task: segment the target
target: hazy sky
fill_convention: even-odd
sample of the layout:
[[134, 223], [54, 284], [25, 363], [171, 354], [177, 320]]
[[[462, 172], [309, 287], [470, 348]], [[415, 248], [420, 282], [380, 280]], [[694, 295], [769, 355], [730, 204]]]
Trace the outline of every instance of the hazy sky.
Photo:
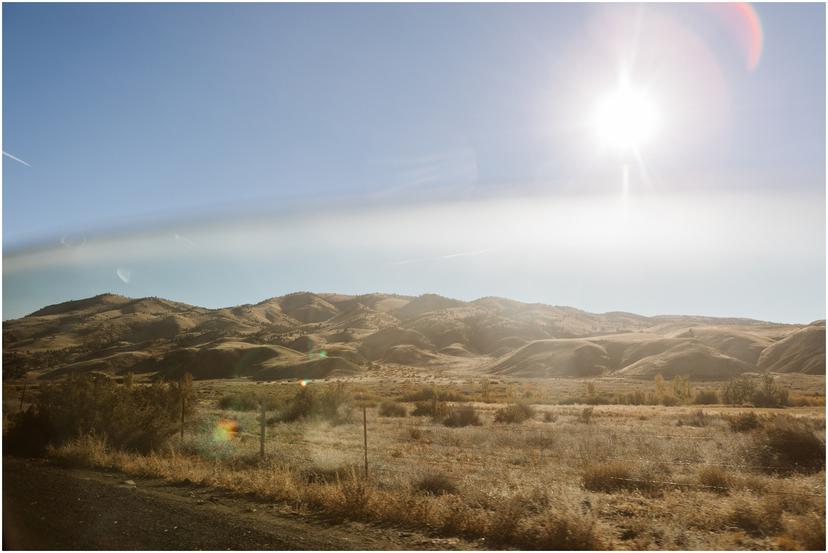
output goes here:
[[[3, 4], [3, 318], [18, 317], [49, 303], [111, 291], [133, 296], [156, 295], [207, 306], [245, 303], [296, 290], [359, 292], [437, 293], [467, 299], [491, 294], [600, 311], [729, 315], [802, 323], [825, 317], [825, 8], [823, 4], [687, 5], [103, 5]], [[637, 153], [608, 149], [594, 136], [594, 107], [618, 87], [620, 74], [649, 95], [658, 125]]]

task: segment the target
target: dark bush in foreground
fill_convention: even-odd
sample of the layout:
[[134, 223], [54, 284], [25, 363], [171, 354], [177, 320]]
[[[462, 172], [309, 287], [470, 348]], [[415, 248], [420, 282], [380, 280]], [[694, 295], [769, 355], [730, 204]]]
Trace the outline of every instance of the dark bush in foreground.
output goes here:
[[48, 445], [59, 445], [73, 438], [92, 433], [103, 439], [111, 446], [129, 451], [148, 452], [159, 448], [179, 428], [183, 398], [185, 413], [192, 413], [191, 380], [183, 378], [181, 383], [167, 383], [157, 382], [148, 386], [126, 386], [109, 379], [83, 375], [73, 375], [63, 381], [43, 386], [32, 408], [17, 420], [14, 428], [10, 429], [10, 447], [40, 451]]
[[388, 401], [381, 403], [379, 409], [379, 415], [386, 417], [406, 417], [408, 413], [406, 407], [399, 403]]
[[806, 422], [790, 417], [780, 417], [775, 418], [760, 431], [754, 435], [753, 454], [757, 463], [771, 472], [817, 472], [825, 466], [825, 445]]
[[433, 495], [456, 494], [458, 490], [457, 486], [451, 476], [438, 472], [432, 472], [422, 476], [412, 485], [416, 490]]
[[530, 419], [534, 416], [534, 410], [530, 405], [521, 403], [513, 403], [515, 404], [510, 404], [496, 411], [494, 421], [500, 423], [511, 423], [518, 424]]
[[728, 422], [731, 430], [735, 432], [745, 432], [759, 428], [761, 424], [759, 417], [754, 412], [750, 411], [750, 412], [739, 413], [728, 418]]
[[229, 394], [223, 396], [218, 403], [218, 407], [223, 410], [244, 411], [252, 411], [258, 409], [259, 403], [251, 396], [247, 396], [236, 394]]
[[45, 453], [48, 444], [54, 442], [57, 438], [54, 427], [50, 424], [48, 418], [31, 408], [29, 410], [15, 414], [10, 417], [10, 428], [3, 440], [4, 453], [24, 457], [39, 457]]
[[477, 426], [482, 424], [478, 414], [472, 406], [468, 405], [466, 406], [454, 407], [449, 410], [448, 414], [443, 421], [443, 425], [450, 427], [463, 427], [472, 425]]

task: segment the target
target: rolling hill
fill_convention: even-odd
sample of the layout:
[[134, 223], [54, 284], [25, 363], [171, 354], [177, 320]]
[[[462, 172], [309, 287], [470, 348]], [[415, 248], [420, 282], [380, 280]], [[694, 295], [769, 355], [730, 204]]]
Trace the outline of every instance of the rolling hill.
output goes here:
[[172, 377], [187, 371], [201, 379], [246, 377], [262, 380], [286, 378], [321, 378], [364, 374], [377, 364], [451, 371], [458, 367], [471, 367], [479, 373], [535, 378], [613, 375], [641, 378], [682, 375], [698, 380], [717, 380], [748, 372], [825, 374], [825, 320], [805, 325], [784, 325], [746, 319], [681, 316], [648, 317], [624, 312], [595, 314], [568, 307], [523, 303], [494, 296], [467, 302], [431, 294], [415, 297], [376, 293], [356, 296], [299, 292], [256, 303], [213, 310], [158, 298], [132, 298], [109, 294], [47, 306], [23, 318], [3, 322], [4, 377], [52, 378], [78, 371], [121, 373], [127, 371]]

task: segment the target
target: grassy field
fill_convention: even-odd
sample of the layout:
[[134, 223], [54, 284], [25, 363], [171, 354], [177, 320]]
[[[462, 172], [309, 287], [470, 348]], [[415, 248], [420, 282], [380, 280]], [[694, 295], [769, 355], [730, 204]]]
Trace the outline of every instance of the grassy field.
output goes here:
[[[332, 420], [317, 417], [284, 422], [286, 406], [301, 387], [297, 382], [258, 384], [241, 380], [196, 382], [196, 413], [187, 421], [184, 442], [174, 437], [167, 448], [148, 455], [118, 452], [89, 437], [53, 450], [53, 454], [81, 464], [117, 468], [129, 473], [222, 487], [269, 501], [283, 501], [298, 511], [324, 512], [330, 515], [427, 529], [433, 533], [479, 540], [480, 548], [577, 549], [823, 549], [825, 537], [824, 406], [811, 405], [774, 409], [708, 405], [600, 405], [558, 404], [611, 384], [603, 381], [517, 382], [444, 382], [423, 387], [412, 381], [384, 382], [374, 380], [311, 383], [306, 389], [319, 393], [336, 389], [348, 398]], [[480, 419], [470, 426], [448, 427], [437, 417], [410, 415], [414, 410], [436, 405], [433, 401], [413, 402], [435, 391], [451, 401], [437, 401], [441, 413], [470, 407]], [[495, 422], [507, 402], [532, 405], [531, 417], [519, 423]], [[264, 460], [259, 457], [259, 415], [253, 400], [263, 397], [270, 402]], [[800, 383], [799, 395], [820, 404], [820, 384]], [[367, 416], [368, 478], [364, 478], [363, 405]], [[629, 381], [620, 388], [652, 388], [652, 382]], [[386, 412], [403, 410], [407, 416], [381, 416]]]

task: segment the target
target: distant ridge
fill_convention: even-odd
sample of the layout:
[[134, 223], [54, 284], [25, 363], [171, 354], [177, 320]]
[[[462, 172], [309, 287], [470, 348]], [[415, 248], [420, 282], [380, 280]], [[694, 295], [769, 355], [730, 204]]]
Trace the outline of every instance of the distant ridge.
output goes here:
[[187, 370], [197, 378], [225, 378], [246, 377], [263, 379], [357, 375], [377, 364], [451, 371], [458, 367], [473, 367], [478, 374], [499, 374], [533, 378], [614, 375], [641, 378], [682, 375], [695, 379], [716, 380], [756, 371], [825, 374], [825, 320], [805, 325], [784, 325], [749, 319], [674, 315], [649, 317], [626, 312], [590, 313], [574, 308], [487, 297], [468, 302], [433, 294], [414, 296], [377, 293], [356, 295], [304, 292], [269, 298], [255, 304], [209, 309], [155, 297], [131, 298], [109, 293], [47, 306], [24, 317], [4, 323], [4, 374], [7, 379], [25, 374], [45, 379], [77, 371], [122, 372], [127, 370], [171, 376]]

